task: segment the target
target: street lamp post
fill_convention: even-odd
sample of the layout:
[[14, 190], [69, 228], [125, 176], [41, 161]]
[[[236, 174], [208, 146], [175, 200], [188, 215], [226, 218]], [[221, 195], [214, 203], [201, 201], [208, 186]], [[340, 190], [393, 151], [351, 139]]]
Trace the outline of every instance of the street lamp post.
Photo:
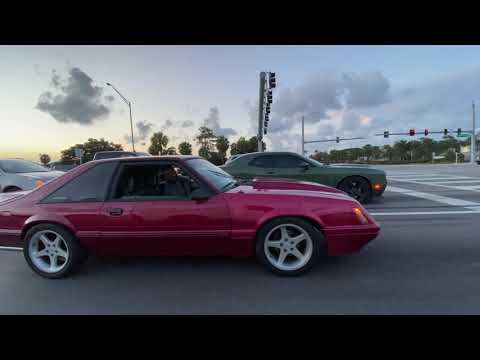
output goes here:
[[472, 125], [471, 144], [471, 157], [470, 162], [471, 164], [475, 164], [476, 152], [476, 136], [475, 132], [476, 128], [475, 107], [475, 101], [472, 101]]
[[107, 82], [106, 84], [114, 89], [122, 99], [128, 106], [129, 108], [129, 112], [131, 129], [131, 133], [132, 149], [134, 153], [135, 151], [134, 141], [133, 126], [132, 116], [131, 107], [131, 102], [124, 97], [112, 84]]

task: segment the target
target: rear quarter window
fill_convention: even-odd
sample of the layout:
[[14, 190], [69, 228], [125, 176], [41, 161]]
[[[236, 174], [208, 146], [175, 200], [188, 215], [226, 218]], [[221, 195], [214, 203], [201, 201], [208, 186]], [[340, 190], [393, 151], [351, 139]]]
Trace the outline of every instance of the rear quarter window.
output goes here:
[[80, 202], [100, 202], [105, 200], [109, 185], [117, 165], [117, 162], [107, 162], [109, 163], [99, 164], [87, 170], [67, 183], [63, 186], [46, 197], [41, 203], [57, 203]]

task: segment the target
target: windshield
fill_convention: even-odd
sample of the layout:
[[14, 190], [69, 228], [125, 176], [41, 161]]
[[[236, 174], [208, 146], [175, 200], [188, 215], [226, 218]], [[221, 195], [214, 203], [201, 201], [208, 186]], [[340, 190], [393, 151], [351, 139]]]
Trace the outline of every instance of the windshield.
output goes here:
[[215, 165], [204, 159], [199, 159], [197, 158], [195, 159], [188, 160], [188, 164], [202, 176], [215, 186], [219, 191], [224, 191], [230, 188], [236, 184], [236, 182], [232, 176], [220, 168]]
[[312, 158], [309, 158], [308, 160], [316, 165], [320, 166], [324, 166], [324, 164]]
[[42, 172], [47, 172], [50, 170], [45, 167], [39, 164], [32, 162], [24, 160], [17, 160], [11, 159], [13, 160], [0, 160], [0, 169], [7, 173], [19, 173]]

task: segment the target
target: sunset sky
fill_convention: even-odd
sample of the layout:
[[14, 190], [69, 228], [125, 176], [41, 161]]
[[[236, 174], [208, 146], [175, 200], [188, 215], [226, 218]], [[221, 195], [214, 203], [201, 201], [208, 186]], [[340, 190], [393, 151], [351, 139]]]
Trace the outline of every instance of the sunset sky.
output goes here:
[[184, 140], [192, 142], [199, 126], [207, 124], [218, 134], [225, 134], [233, 142], [239, 137], [256, 135], [256, 108], [258, 101], [258, 75], [263, 70], [276, 72], [278, 85], [273, 95], [271, 130], [266, 139], [268, 149], [300, 151], [300, 116], [317, 113], [306, 117], [306, 140], [365, 135], [369, 140], [339, 144], [307, 145], [307, 151], [364, 145], [368, 142], [382, 145], [396, 140], [371, 137], [375, 132], [392, 131], [406, 131], [411, 127], [419, 129], [468, 128], [471, 124], [471, 102], [480, 98], [480, 46], [193, 46], [0, 46], [1, 85], [0, 90], [0, 157], [13, 156], [38, 160], [38, 153], [48, 153], [54, 159], [58, 159], [61, 150], [91, 138], [104, 138], [130, 148], [125, 137], [130, 131], [128, 108], [105, 82], [110, 82], [132, 101], [132, 109], [138, 150], [146, 150], [152, 132], [164, 130], [173, 146]]

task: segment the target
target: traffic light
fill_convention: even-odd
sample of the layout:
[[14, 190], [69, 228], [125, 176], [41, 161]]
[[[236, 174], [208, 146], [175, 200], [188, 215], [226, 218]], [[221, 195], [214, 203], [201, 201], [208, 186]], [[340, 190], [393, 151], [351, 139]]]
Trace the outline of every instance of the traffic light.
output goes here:
[[264, 135], [268, 134], [267, 133], [267, 129], [265, 127], [264, 129]]
[[269, 88], [272, 89], [276, 87], [276, 82], [275, 73], [270, 72], [269, 75]]
[[412, 136], [416, 135], [415, 134], [415, 129], [410, 129], [409, 131], [409, 135]]
[[384, 131], [384, 138], [388, 138], [389, 136], [389, 131]]
[[273, 102], [272, 97], [273, 99], [272, 95], [272, 91], [270, 89], [267, 93], [267, 103], [270, 104]]
[[340, 139], [337, 135], [336, 139], [336, 143], [339, 143], [340, 141]]
[[264, 121], [264, 127], [267, 128], [268, 126], [268, 121]]
[[448, 134], [448, 129], [444, 129], [444, 136], [447, 136]]
[[429, 129], [425, 129], [424, 131], [424, 135], [427, 136], [428, 136], [429, 131], [427, 130]]
[[461, 128], [458, 128], [457, 131], [457, 136], [460, 136], [462, 131]]
[[268, 115], [271, 111], [270, 103], [267, 103], [266, 108], [266, 112]]

